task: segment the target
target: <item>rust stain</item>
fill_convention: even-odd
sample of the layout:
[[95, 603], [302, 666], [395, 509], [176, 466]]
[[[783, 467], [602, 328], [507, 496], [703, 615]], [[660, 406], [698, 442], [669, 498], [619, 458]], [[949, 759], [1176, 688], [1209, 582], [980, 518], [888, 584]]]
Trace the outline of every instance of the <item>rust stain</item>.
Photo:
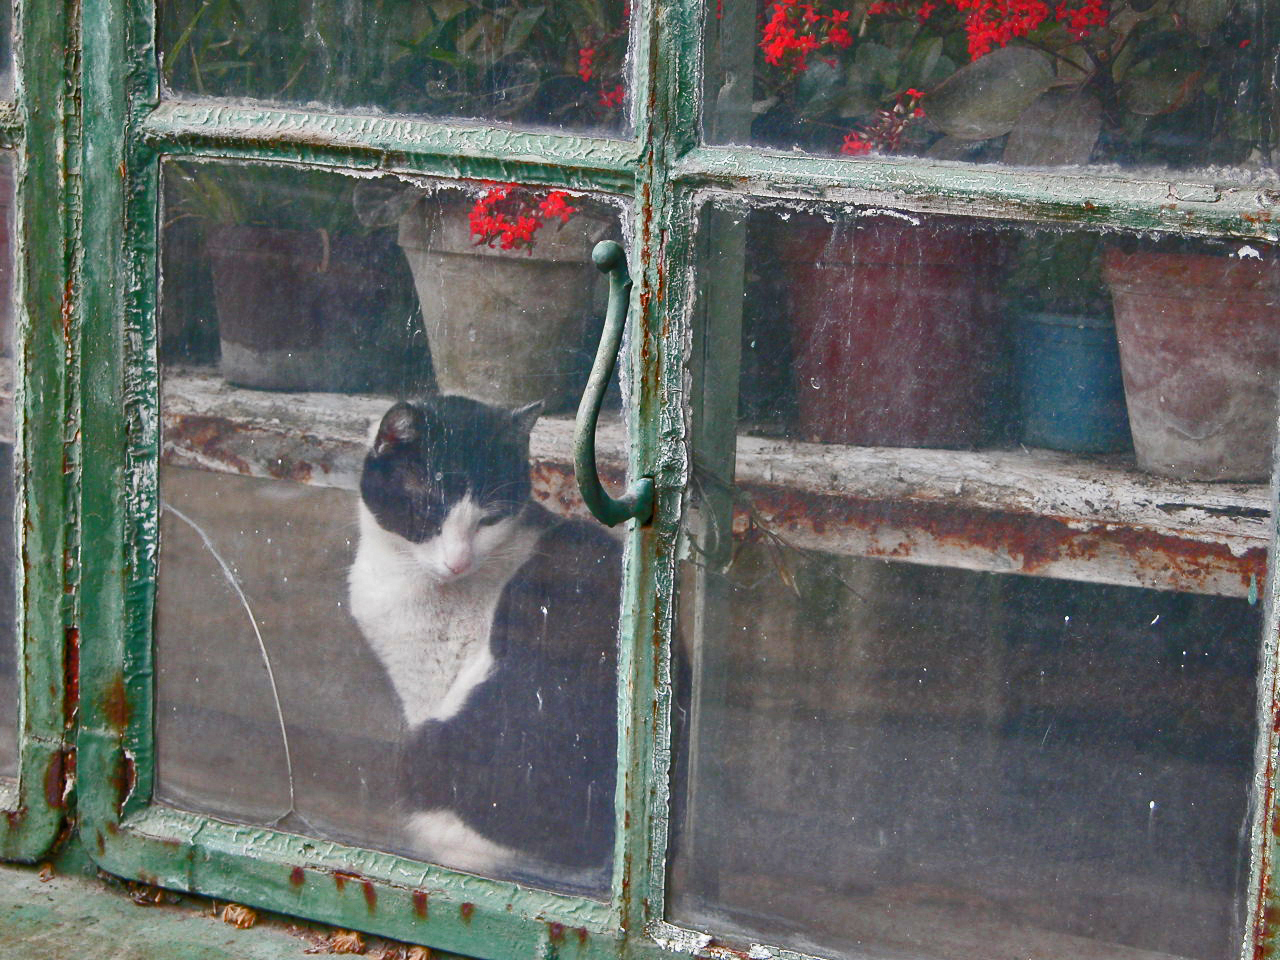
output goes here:
[[186, 415], [166, 418], [165, 445], [193, 449], [208, 459], [223, 464], [238, 473], [245, 475], [251, 474], [250, 464], [242, 458], [224, 449], [224, 441], [239, 432], [239, 427], [228, 418], [200, 415]]
[[64, 340], [70, 343], [71, 337], [71, 331], [74, 315], [74, 281], [72, 277], [68, 277], [65, 283], [60, 310], [63, 336]]
[[289, 881], [292, 886], [296, 888], [300, 888], [304, 885], [306, 877], [303, 868], [299, 866], [294, 866], [290, 873]]
[[576, 932], [580, 946], [585, 946], [588, 940], [589, 936], [588, 930], [584, 927], [577, 927]]
[[71, 626], [65, 630], [64, 679], [64, 701], [63, 705], [64, 721], [68, 726], [73, 723], [78, 709], [79, 699], [79, 675], [80, 637], [78, 628]]
[[122, 674], [117, 674], [109, 686], [103, 700], [102, 706], [105, 717], [112, 728], [122, 732], [128, 727], [131, 715]]
[[466, 923], [470, 923], [476, 906], [470, 902], [463, 902], [459, 908], [460, 918]]
[[565, 929], [562, 923], [552, 922], [547, 925], [549, 939], [551, 943], [556, 944], [564, 943]]
[[[1095, 560], [1105, 551], [1125, 554], [1138, 570], [1151, 570], [1153, 578], [1175, 573], [1180, 589], [1200, 587], [1225, 572], [1247, 589], [1251, 579], [1264, 580], [1266, 564], [1266, 547], [1252, 547], [1236, 556], [1226, 544], [1189, 541], [1178, 536], [1116, 524], [1079, 525], [1061, 517], [983, 510], [937, 502], [859, 499], [806, 492], [749, 482], [740, 485], [771, 524], [791, 530], [809, 530], [819, 535], [829, 528], [877, 533], [895, 531], [901, 534], [896, 544], [867, 550], [867, 555], [896, 559], [911, 558], [925, 541], [1007, 555], [1023, 573], [1034, 574], [1053, 562]], [[746, 515], [735, 516], [737, 530], [745, 529]]]
[[121, 756], [115, 767], [115, 770], [111, 778], [111, 783], [116, 792], [116, 809], [119, 814], [136, 786], [136, 766], [133, 758], [126, 754]]
[[411, 897], [413, 906], [413, 910], [416, 916], [425, 921], [428, 917], [428, 895], [426, 891], [418, 890], [414, 890]]
[[95, 831], [96, 837], [96, 844], [99, 854], [105, 854], [105, 841], [101, 831]]
[[16, 830], [25, 818], [28, 808], [24, 805], [15, 809], [3, 811], [5, 818], [11, 830]]
[[273, 478], [303, 483], [310, 482], [313, 472], [313, 465], [308, 461], [282, 457], [277, 457], [266, 464], [267, 473]]
[[358, 881], [363, 879], [360, 874], [349, 871], [339, 871], [335, 870], [332, 874], [336, 888], [340, 892], [344, 892], [347, 880]]
[[373, 882], [367, 879], [361, 881], [363, 890], [363, 894], [367, 908], [370, 913], [376, 912], [377, 904], [377, 890]]
[[109, 835], [116, 836], [119, 832], [119, 827], [117, 823], [113, 822], [108, 822], [106, 825], [106, 830]]
[[58, 751], [53, 754], [46, 768], [43, 781], [44, 796], [47, 805], [54, 809], [63, 809], [65, 805], [64, 793], [66, 770], [65, 765], [66, 755], [64, 751]]
[[[546, 461], [536, 461], [530, 466], [535, 498], [544, 506], [556, 513], [565, 516], [586, 518], [590, 516], [582, 502], [571, 464]], [[609, 484], [620, 486], [625, 483], [625, 471], [614, 464], [598, 463], [598, 471], [602, 480]]]

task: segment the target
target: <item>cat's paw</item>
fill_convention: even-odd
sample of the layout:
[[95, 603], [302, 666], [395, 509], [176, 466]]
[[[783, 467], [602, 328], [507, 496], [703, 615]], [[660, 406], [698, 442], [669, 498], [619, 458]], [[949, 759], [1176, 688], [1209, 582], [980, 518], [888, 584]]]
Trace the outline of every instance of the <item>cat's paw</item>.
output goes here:
[[491, 876], [501, 873], [515, 861], [517, 851], [489, 840], [464, 823], [455, 812], [443, 809], [421, 812], [411, 815], [406, 822], [405, 833], [410, 847], [415, 854], [425, 860], [465, 872]]

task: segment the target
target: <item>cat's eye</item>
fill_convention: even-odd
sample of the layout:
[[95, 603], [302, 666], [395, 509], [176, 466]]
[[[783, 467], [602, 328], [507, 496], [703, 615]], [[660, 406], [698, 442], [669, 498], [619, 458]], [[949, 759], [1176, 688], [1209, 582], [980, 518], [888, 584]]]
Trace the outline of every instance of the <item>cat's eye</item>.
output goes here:
[[481, 517], [478, 522], [478, 526], [486, 527], [496, 525], [508, 516], [500, 513], [488, 513]]

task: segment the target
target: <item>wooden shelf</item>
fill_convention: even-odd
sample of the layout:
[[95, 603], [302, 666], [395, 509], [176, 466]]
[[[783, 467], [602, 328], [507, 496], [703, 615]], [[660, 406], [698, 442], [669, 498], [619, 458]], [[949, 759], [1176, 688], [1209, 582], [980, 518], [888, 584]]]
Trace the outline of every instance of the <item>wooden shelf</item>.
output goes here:
[[[856, 448], [743, 436], [738, 439], [737, 486], [751, 499], [758, 517], [798, 547], [846, 555], [881, 557], [931, 565], [1231, 596], [1251, 596], [1262, 589], [1270, 525], [1270, 501], [1267, 486], [1172, 481], [1146, 476], [1116, 458], [1086, 459], [1040, 450], [970, 452], [889, 448]], [[169, 464], [352, 489], [356, 487], [370, 428], [392, 401], [389, 397], [269, 392], [234, 388], [209, 372], [170, 372], [163, 380], [163, 458]], [[572, 473], [572, 418], [547, 416], [536, 425], [531, 441], [536, 497], [559, 513], [585, 515]], [[601, 473], [610, 484], [621, 485], [625, 470], [625, 430], [617, 418], [602, 421], [597, 439]], [[734, 528], [746, 530], [747, 513], [739, 510]]]
[[[785, 530], [792, 544], [836, 553], [889, 558], [933, 565], [1230, 596], [1254, 596], [1262, 590], [1271, 522], [1269, 489], [1265, 486], [1168, 480], [1143, 474], [1118, 458], [1087, 459], [1039, 449], [971, 452], [896, 448], [857, 448], [739, 436], [737, 482], [771, 528]], [[748, 518], [737, 516], [734, 527], [744, 530]]]

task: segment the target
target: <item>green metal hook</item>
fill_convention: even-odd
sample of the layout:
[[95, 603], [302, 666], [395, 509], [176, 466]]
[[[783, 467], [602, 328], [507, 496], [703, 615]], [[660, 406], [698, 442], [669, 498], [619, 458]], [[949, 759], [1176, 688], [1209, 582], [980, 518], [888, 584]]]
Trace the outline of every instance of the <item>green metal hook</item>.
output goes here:
[[638, 478], [621, 499], [614, 499], [603, 488], [596, 468], [595, 449], [595, 433], [602, 400], [613, 372], [627, 317], [632, 285], [622, 247], [614, 241], [602, 241], [593, 249], [592, 258], [598, 269], [609, 275], [609, 299], [604, 328], [593, 366], [577, 412], [574, 443], [575, 473], [583, 500], [592, 514], [603, 523], [611, 527], [635, 517], [642, 525], [651, 519], [653, 511], [653, 481], [651, 477]]

